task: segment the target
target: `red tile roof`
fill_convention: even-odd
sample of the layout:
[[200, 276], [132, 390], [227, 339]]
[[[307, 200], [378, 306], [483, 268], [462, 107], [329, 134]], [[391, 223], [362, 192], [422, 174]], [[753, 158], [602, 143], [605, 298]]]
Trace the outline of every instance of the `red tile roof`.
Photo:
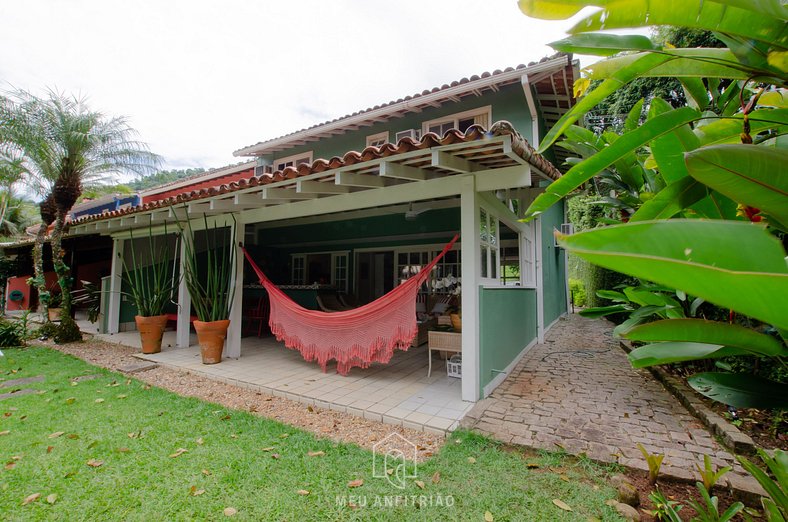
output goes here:
[[478, 125], [473, 125], [464, 134], [454, 128], [441, 137], [433, 133], [427, 133], [419, 140], [404, 138], [395, 144], [387, 143], [379, 147], [368, 147], [360, 152], [350, 151], [342, 156], [328, 159], [318, 159], [309, 164], [302, 164], [269, 174], [255, 176], [208, 188], [202, 188], [157, 201], [146, 202], [139, 206], [115, 211], [96, 216], [86, 216], [71, 222], [72, 226], [124, 216], [136, 213], [159, 209], [166, 209], [174, 205], [199, 200], [278, 182], [297, 179], [306, 176], [386, 158], [396, 161], [396, 156], [413, 151], [426, 150], [434, 147], [465, 143], [471, 145], [480, 144], [492, 137], [511, 136], [512, 151], [549, 179], [558, 179], [561, 174], [550, 162], [536, 152], [508, 121], [493, 123], [489, 131]]

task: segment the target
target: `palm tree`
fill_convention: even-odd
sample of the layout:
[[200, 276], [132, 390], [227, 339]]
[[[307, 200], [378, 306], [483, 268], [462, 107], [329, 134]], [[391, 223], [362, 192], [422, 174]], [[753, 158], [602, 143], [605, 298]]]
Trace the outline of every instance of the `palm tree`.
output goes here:
[[55, 339], [59, 342], [68, 342], [82, 338], [79, 329], [71, 318], [70, 267], [66, 264], [61, 242], [67, 227], [66, 216], [81, 194], [84, 187], [106, 180], [121, 172], [142, 175], [154, 172], [159, 162], [158, 156], [150, 153], [146, 145], [136, 139], [136, 133], [122, 117], [107, 118], [101, 113], [89, 109], [84, 98], [71, 97], [52, 91], [43, 99], [23, 91], [17, 91], [2, 101], [0, 111], [0, 140], [21, 153], [31, 177], [39, 183], [41, 194], [48, 194], [41, 206], [41, 215], [44, 223], [39, 230], [37, 242], [42, 244], [49, 224], [54, 223], [51, 238], [53, 262], [62, 296], [62, 322]]

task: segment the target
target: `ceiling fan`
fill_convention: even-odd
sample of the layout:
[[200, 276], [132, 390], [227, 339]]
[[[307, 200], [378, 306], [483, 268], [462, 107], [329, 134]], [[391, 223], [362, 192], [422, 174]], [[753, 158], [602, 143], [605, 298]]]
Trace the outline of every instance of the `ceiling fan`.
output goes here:
[[417, 219], [419, 215], [430, 210], [430, 207], [425, 207], [417, 209], [414, 209], [412, 201], [404, 215], [406, 220], [413, 221]]

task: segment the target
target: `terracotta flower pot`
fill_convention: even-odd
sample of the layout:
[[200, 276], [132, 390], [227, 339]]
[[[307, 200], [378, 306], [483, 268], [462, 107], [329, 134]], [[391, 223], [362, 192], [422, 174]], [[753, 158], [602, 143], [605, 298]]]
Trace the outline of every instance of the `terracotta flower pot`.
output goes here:
[[200, 346], [202, 359], [203, 364], [215, 364], [221, 362], [224, 343], [226, 338], [230, 320], [223, 320], [208, 322], [204, 322], [196, 320], [193, 322]]
[[147, 354], [160, 353], [163, 334], [167, 321], [167, 316], [165, 315], [147, 317], [141, 316], [135, 316], [135, 321], [140, 335], [142, 346], [142, 353]]
[[59, 321], [61, 316], [61, 308], [50, 308], [48, 309], [48, 313], [49, 321], [52, 322]]

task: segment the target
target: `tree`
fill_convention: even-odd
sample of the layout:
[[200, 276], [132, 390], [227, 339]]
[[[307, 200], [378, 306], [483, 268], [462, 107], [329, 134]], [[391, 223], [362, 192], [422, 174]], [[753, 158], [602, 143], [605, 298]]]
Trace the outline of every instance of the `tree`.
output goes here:
[[[632, 126], [574, 165], [563, 177], [546, 188], [525, 213], [530, 220], [606, 169], [645, 148], [649, 155], [643, 164], [655, 170], [663, 186], [644, 199], [640, 188], [627, 222], [557, 238], [566, 249], [598, 265], [658, 284], [658, 292], [673, 291], [678, 298], [691, 296], [729, 310], [731, 317], [744, 317], [740, 322], [709, 321], [686, 316], [639, 324], [638, 320], [654, 307], [680, 315], [683, 311], [669, 302], [650, 303], [646, 290], [636, 288], [619, 298], [624, 308], [633, 302], [645, 308], [632, 311], [630, 326], [619, 331], [625, 338], [647, 343], [633, 352], [629, 360], [637, 366], [733, 356], [763, 356], [783, 368], [788, 368], [788, 271], [784, 244], [788, 226], [788, 147], [783, 136], [788, 130], [788, 37], [785, 32], [788, 9], [783, 3], [766, 0], [710, 0], [683, 4], [621, 0], [566, 0], [562, 2], [520, 0], [520, 7], [529, 16], [566, 19], [590, 4], [603, 7], [569, 29], [572, 36], [550, 45], [561, 51], [616, 57], [593, 64], [575, 87], [580, 93], [593, 79], [601, 82], [549, 131], [540, 145], [543, 151], [572, 129], [575, 122], [612, 93], [640, 78], [678, 78], [689, 105], [675, 108], [660, 97], [651, 100], [645, 122]], [[688, 380], [695, 389], [710, 398], [739, 407], [785, 408], [788, 404], [788, 385], [754, 375], [723, 371], [698, 373]], [[613, 35], [594, 31], [668, 24], [713, 31], [726, 48], [679, 48], [663, 45], [641, 35]]]
[[188, 169], [181, 169], [163, 170], [147, 176], [138, 178], [128, 184], [130, 188], [136, 191], [140, 191], [193, 176], [204, 173], [206, 169], [200, 168], [190, 168]]
[[[45, 99], [22, 91], [16, 91], [4, 101], [2, 141], [17, 149], [23, 157], [30, 175], [37, 180], [47, 195], [41, 207], [41, 214], [44, 224], [40, 227], [36, 244], [42, 244], [50, 222], [53, 226], [51, 237], [53, 262], [62, 296], [62, 321], [55, 338], [59, 342], [68, 342], [82, 338], [79, 330], [71, 316], [71, 278], [62, 247], [62, 240], [67, 227], [66, 215], [81, 195], [84, 187], [121, 173], [141, 175], [154, 171], [158, 163], [158, 157], [148, 151], [147, 146], [136, 139], [136, 133], [122, 117], [107, 118], [102, 113], [90, 110], [85, 100], [50, 91]], [[40, 262], [40, 251], [36, 261], [37, 267]], [[38, 269], [36, 277], [43, 276]]]

